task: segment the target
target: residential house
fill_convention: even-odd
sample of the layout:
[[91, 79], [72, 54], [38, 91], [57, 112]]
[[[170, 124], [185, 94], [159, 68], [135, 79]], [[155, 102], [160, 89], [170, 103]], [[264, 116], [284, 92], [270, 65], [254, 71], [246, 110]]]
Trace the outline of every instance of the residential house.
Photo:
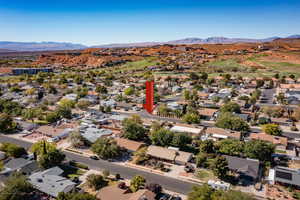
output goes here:
[[291, 126], [292, 124], [292, 120], [291, 120], [287, 118], [271, 118], [271, 123], [272, 123], [284, 126]]
[[159, 159], [165, 161], [169, 162], [173, 162], [176, 164], [183, 165], [189, 162], [192, 158], [192, 153], [185, 152], [173, 149], [174, 148], [166, 148], [158, 146], [152, 145], [150, 145], [147, 150], [147, 155], [151, 156], [151, 157]]
[[90, 142], [92, 143], [96, 142], [97, 139], [102, 137], [106, 137], [112, 135], [113, 132], [111, 130], [107, 129], [105, 129], [101, 128], [101, 129], [93, 127], [80, 127], [80, 132], [82, 136]]
[[118, 146], [120, 146], [120, 147], [125, 149], [130, 152], [134, 152], [139, 150], [141, 147], [145, 146], [145, 143], [141, 142], [139, 142], [123, 138], [115, 138], [115, 140]]
[[207, 120], [215, 120], [217, 118], [218, 114], [218, 109], [208, 108], [202, 108], [198, 110], [198, 112], [202, 119]]
[[275, 136], [263, 133], [252, 133], [249, 138], [251, 139], [258, 140], [266, 141], [271, 143], [275, 145], [276, 145], [276, 149], [279, 150], [285, 151], [287, 147], [288, 143], [288, 139], [285, 137]]
[[61, 176], [62, 175], [64, 171], [58, 167], [54, 167], [47, 170], [40, 172], [35, 173], [29, 176], [29, 182], [38, 190], [48, 195], [53, 197], [57, 197], [59, 193], [63, 192], [67, 193], [71, 191], [75, 188], [76, 185], [77, 184], [66, 178]]
[[4, 164], [4, 168], [0, 173], [1, 177], [3, 175], [7, 176], [15, 172], [20, 172], [20, 173], [29, 175], [33, 172], [37, 171], [39, 169], [36, 160], [27, 159], [23, 158], [14, 158], [8, 161]]
[[183, 124], [178, 125], [174, 125], [174, 126], [170, 128], [170, 131], [181, 133], [186, 133], [190, 135], [194, 135], [198, 136], [199, 135], [203, 132], [204, 128], [205, 127], [195, 127]]
[[300, 173], [299, 169], [295, 169], [279, 166], [278, 166], [273, 169], [270, 169], [269, 174], [269, 182], [270, 180], [271, 184], [275, 184], [278, 183], [288, 185], [300, 187]]
[[97, 198], [103, 200], [155, 200], [155, 196], [157, 196], [152, 192], [150, 191], [145, 189], [141, 189], [136, 192], [132, 193], [128, 188], [124, 189], [121, 188], [116, 185], [111, 185], [113, 186], [108, 186], [101, 189], [100, 190], [97, 194]]
[[228, 163], [228, 168], [238, 174], [239, 174], [239, 178], [244, 179], [250, 181], [258, 181], [261, 172], [260, 171], [260, 165], [259, 160], [251, 159], [247, 158], [243, 158], [225, 155], [224, 157], [225, 157]]
[[227, 139], [235, 139], [240, 140], [241, 138], [241, 133], [236, 131], [229, 130], [215, 127], [207, 127], [205, 131], [204, 130], [204, 135], [201, 136], [202, 141], [203, 140], [210, 139], [214, 140]]

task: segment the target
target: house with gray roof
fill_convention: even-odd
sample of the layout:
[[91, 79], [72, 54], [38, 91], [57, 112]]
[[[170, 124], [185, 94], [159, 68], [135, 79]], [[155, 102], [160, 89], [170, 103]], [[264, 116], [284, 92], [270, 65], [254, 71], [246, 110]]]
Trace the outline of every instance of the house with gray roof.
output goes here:
[[66, 178], [61, 176], [63, 172], [63, 170], [58, 167], [54, 167], [44, 171], [35, 173], [29, 176], [29, 182], [38, 190], [48, 195], [53, 197], [57, 197], [59, 193], [63, 192], [67, 193], [71, 191], [75, 188], [76, 185], [77, 184]]
[[112, 131], [108, 129], [100, 129], [92, 127], [89, 127], [85, 129], [80, 129], [80, 132], [82, 136], [90, 142], [92, 143], [96, 142], [97, 139], [103, 137], [103, 136], [107, 136], [112, 135]]
[[253, 159], [236, 157], [232, 156], [225, 155], [224, 157], [225, 157], [228, 163], [228, 168], [232, 171], [233, 171], [239, 175], [241, 179], [245, 179], [251, 181], [256, 181], [259, 179], [260, 175], [260, 164], [258, 160]]
[[0, 173], [0, 175], [4, 175], [7, 176], [14, 172], [18, 172], [29, 175], [39, 169], [38, 164], [36, 161], [37, 160], [33, 160], [22, 158], [15, 158], [17, 159], [12, 159], [8, 161], [4, 164], [4, 168]]

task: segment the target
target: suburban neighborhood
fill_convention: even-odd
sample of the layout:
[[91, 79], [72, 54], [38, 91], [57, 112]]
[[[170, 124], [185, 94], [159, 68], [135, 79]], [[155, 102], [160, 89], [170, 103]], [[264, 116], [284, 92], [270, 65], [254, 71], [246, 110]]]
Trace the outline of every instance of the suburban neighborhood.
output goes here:
[[299, 0], [222, 1], [166, 0], [138, 1], [61, 0], [57, 1], [16, 0], [0, 2], [0, 200], [300, 200], [300, 4]]

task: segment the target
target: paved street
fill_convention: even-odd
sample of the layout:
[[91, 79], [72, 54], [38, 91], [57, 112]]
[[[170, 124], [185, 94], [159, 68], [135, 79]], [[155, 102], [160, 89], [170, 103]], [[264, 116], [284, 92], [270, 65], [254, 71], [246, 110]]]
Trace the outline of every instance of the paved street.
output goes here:
[[[192, 183], [173, 178], [168, 177], [148, 172], [132, 168], [101, 160], [96, 161], [86, 157], [76, 154], [65, 151], [64, 152], [68, 160], [75, 160], [84, 164], [88, 165], [90, 169], [97, 169], [95, 170], [107, 169], [113, 174], [120, 173], [121, 177], [129, 179], [136, 175], [140, 175], [144, 176], [147, 180], [149, 182], [157, 183], [163, 186], [165, 189], [179, 193], [186, 194], [190, 191], [193, 185]], [[0, 142], [8, 142], [17, 144], [27, 149], [32, 145], [31, 143], [2, 135], [0, 135]]]

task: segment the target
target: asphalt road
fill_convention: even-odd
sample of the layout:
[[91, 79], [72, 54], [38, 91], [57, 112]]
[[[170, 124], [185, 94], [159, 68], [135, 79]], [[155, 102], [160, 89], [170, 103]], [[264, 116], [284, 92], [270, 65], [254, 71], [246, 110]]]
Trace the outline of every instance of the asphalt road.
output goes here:
[[[183, 194], [187, 194], [192, 188], [193, 184], [189, 182], [165, 176], [144, 171], [137, 169], [116, 164], [115, 163], [102, 160], [93, 160], [84, 156], [83, 156], [65, 151], [63, 152], [68, 160], [75, 160], [82, 163], [86, 164], [90, 169], [101, 170], [105, 169], [110, 171], [111, 174], [115, 174], [119, 173], [123, 178], [130, 179], [136, 175], [140, 175], [146, 178], [148, 183], [158, 183], [164, 188], [168, 190]], [[0, 142], [8, 142], [12, 143], [17, 144], [27, 149], [31, 147], [32, 143], [20, 140], [2, 135], [0, 135]]]

